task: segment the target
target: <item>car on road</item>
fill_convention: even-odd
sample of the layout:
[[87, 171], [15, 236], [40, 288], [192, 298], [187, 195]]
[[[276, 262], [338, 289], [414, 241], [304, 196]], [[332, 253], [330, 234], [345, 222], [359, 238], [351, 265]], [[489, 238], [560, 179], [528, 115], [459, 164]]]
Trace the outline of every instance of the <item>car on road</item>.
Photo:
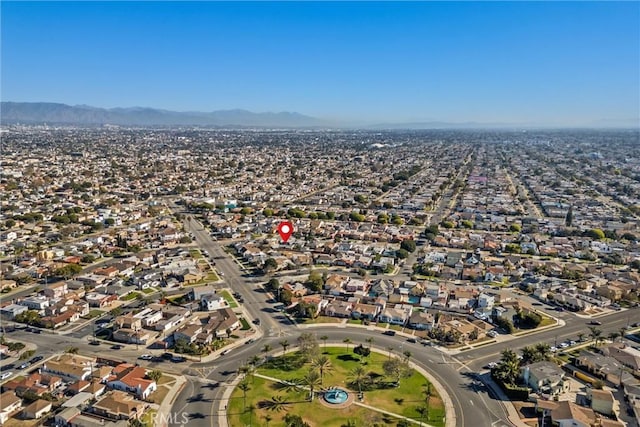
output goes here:
[[219, 354], [223, 356], [227, 354], [231, 351], [231, 349], [227, 349], [223, 351]]
[[123, 345], [115, 344], [117, 345], [112, 345], [110, 348], [113, 350], [119, 350], [125, 347], [121, 346]]
[[12, 376], [14, 374], [11, 372], [6, 372], [0, 375], [0, 380], [3, 380], [8, 378]]
[[93, 340], [88, 343], [91, 345], [96, 346], [100, 345], [100, 341], [96, 340]]
[[397, 335], [395, 334], [397, 333], [393, 330], [387, 330], [383, 332], [384, 335], [393, 336]]
[[176, 363], [181, 363], [186, 361], [187, 359], [185, 357], [181, 356], [174, 356], [171, 358], [171, 362]]
[[19, 369], [24, 369], [30, 366], [32, 364], [29, 362], [26, 362], [22, 363], [19, 367]]
[[139, 355], [138, 359], [143, 360], [152, 360], [153, 358], [153, 356], [149, 354], [144, 354], [140, 356]]
[[419, 343], [425, 346], [432, 346], [433, 344], [433, 342], [429, 340], [425, 339], [421, 339]]
[[37, 363], [39, 361], [43, 360], [44, 357], [39, 355], [34, 357], [29, 361], [32, 364]]
[[595, 320], [591, 320], [589, 323], [589, 324], [594, 325], [602, 325], [602, 322]]
[[485, 369], [492, 369], [498, 366], [498, 363], [494, 362], [489, 362], [486, 366], [485, 364]]
[[417, 342], [416, 338], [409, 338], [408, 337], [407, 342], [412, 343], [417, 343]]
[[261, 320], [258, 318], [257, 318], [253, 320], [253, 322], [255, 325], [259, 325], [261, 324]]
[[248, 340], [247, 339], [246, 344], [248, 344], [252, 343], [256, 341], [254, 338], [252, 338]]
[[555, 306], [555, 311], [562, 312], [566, 310], [562, 307], [558, 306], [556, 308]]

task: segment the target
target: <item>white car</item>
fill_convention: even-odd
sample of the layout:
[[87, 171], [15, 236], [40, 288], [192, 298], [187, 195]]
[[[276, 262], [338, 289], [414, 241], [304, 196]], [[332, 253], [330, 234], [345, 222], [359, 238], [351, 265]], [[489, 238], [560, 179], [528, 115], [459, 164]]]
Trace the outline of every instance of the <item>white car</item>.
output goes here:
[[139, 355], [139, 359], [144, 360], [149, 360], [153, 359], [153, 356], [149, 354], [144, 354], [140, 356]]
[[0, 376], [0, 380], [3, 380], [9, 378], [14, 373], [10, 372], [6, 372], [1, 375]]

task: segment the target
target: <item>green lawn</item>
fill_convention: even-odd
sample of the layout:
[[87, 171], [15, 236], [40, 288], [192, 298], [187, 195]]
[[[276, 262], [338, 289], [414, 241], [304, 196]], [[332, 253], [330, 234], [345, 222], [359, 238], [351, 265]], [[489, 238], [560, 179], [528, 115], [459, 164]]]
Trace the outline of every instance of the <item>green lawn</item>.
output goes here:
[[151, 294], [157, 291], [155, 290], [157, 289], [151, 288], [145, 288], [147, 289], [142, 289], [142, 292], [145, 294]]
[[242, 325], [241, 330], [247, 330], [251, 329], [251, 327], [247, 321], [247, 320], [242, 317], [238, 319]]
[[202, 259], [203, 257], [203, 256], [200, 251], [201, 250], [195, 249], [190, 249], [189, 252], [190, 256], [195, 259]]
[[218, 292], [227, 302], [229, 304], [230, 308], [237, 308], [238, 306], [237, 302], [235, 300], [230, 293], [226, 290], [222, 290]]
[[83, 317], [85, 318], [92, 319], [100, 316], [105, 312], [103, 311], [95, 309], [93, 310], [91, 310], [89, 314], [86, 316]]
[[129, 301], [134, 299], [139, 295], [141, 295], [137, 292], [132, 292], [120, 298], [121, 300], [125, 301]]
[[[240, 427], [248, 424], [251, 416], [252, 425], [266, 425], [265, 417], [267, 413], [272, 419], [270, 425], [281, 425], [285, 413], [299, 414], [313, 427], [333, 426], [338, 427], [344, 424], [350, 419], [357, 422], [358, 427], [377, 423], [394, 425], [398, 420], [370, 410], [365, 410], [354, 404], [344, 409], [331, 409], [318, 402], [319, 396], [312, 402], [305, 401], [309, 391], [284, 388], [278, 384], [258, 377], [248, 378], [250, 389], [247, 393], [247, 406], [252, 405], [256, 408], [252, 414], [248, 411], [243, 411], [243, 392], [238, 389], [234, 390], [229, 405], [229, 422], [232, 427]], [[416, 408], [424, 403], [420, 392], [427, 379], [413, 370], [410, 377], [401, 379], [398, 387], [383, 388], [364, 391], [364, 403], [374, 407], [404, 416], [419, 419]], [[333, 369], [324, 373], [323, 387], [338, 386], [351, 389], [348, 383], [349, 372], [361, 364], [360, 357], [352, 352], [354, 344], [347, 348], [324, 347], [321, 343], [320, 350], [330, 358]], [[289, 353], [283, 356], [276, 357], [258, 369], [256, 373], [284, 380], [290, 380], [302, 377], [309, 369], [309, 364], [301, 364], [298, 353]], [[443, 426], [444, 407], [440, 398], [434, 390], [430, 402], [430, 410], [429, 423], [435, 426]], [[372, 353], [366, 362], [365, 369], [374, 377], [384, 377], [382, 363], [389, 358], [387, 353]], [[271, 400], [272, 396], [281, 396], [287, 403], [281, 412], [260, 407], [260, 402]], [[390, 383], [396, 379], [384, 378], [382, 382]]]
[[318, 317], [314, 319], [306, 318], [296, 319], [296, 322], [300, 323], [309, 324], [331, 323], [341, 323], [343, 319], [335, 318], [336, 317], [322, 316], [318, 316]]

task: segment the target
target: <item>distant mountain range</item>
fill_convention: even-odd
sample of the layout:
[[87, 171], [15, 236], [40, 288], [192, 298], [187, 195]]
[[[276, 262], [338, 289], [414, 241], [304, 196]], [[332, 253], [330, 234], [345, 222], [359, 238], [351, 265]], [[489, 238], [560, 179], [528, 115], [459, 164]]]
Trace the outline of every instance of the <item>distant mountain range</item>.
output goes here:
[[[351, 123], [325, 120], [292, 112], [274, 112], [256, 113], [241, 109], [221, 110], [210, 112], [181, 112], [141, 107], [106, 109], [83, 105], [70, 105], [59, 103], [29, 102], [0, 102], [0, 124], [37, 124], [90, 126], [103, 125], [138, 126], [142, 127], [159, 126], [178, 126], [284, 128], [353, 128], [379, 130], [388, 129], [521, 129], [548, 128], [556, 128], [564, 126], [529, 123], [497, 123], [433, 121], [377, 124], [365, 123]], [[564, 127], [605, 128], [639, 128], [639, 119], [626, 119], [604, 120]]]
[[325, 121], [293, 112], [263, 113], [256, 113], [239, 109], [208, 112], [179, 112], [142, 107], [106, 109], [83, 105], [72, 106], [59, 103], [51, 103], [1, 102], [0, 107], [0, 123], [5, 124], [16, 123], [33, 124], [100, 125], [106, 124], [128, 126], [175, 126], [179, 125], [194, 126], [247, 127], [281, 127], [290, 128], [313, 127], [326, 127], [331, 124]]

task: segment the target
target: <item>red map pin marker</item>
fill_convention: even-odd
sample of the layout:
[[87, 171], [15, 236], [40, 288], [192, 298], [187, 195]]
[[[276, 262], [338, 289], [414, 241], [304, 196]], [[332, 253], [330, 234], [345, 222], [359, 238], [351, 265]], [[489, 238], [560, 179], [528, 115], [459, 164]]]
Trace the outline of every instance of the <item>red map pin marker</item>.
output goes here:
[[293, 233], [293, 226], [291, 222], [287, 221], [282, 221], [278, 226], [277, 230], [282, 239], [285, 244]]

